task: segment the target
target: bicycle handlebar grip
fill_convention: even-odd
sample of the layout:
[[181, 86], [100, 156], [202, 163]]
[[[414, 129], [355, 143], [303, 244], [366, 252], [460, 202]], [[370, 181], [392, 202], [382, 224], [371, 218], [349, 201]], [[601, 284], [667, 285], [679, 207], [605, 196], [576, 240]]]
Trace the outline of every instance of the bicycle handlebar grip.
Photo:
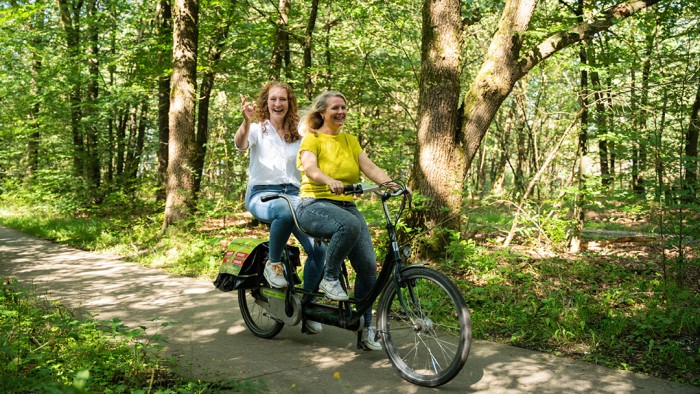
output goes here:
[[276, 194], [277, 195], [266, 195], [262, 197], [261, 196], [261, 201], [264, 202], [265, 202], [279, 198], [280, 198], [280, 195]]
[[363, 188], [361, 184], [352, 184], [344, 187], [343, 193], [347, 195], [348, 194], [362, 194], [363, 192]]

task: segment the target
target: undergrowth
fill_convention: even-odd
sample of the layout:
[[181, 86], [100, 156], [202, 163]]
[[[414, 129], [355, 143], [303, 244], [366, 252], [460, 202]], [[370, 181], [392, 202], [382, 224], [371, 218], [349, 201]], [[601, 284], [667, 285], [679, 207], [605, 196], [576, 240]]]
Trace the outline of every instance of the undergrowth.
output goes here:
[[[141, 327], [133, 329], [125, 326], [117, 320], [101, 321], [77, 317], [60, 303], [50, 301], [21, 286], [11, 278], [4, 278], [0, 292], [0, 391], [7, 393], [199, 393], [217, 392], [225, 385], [182, 380], [168, 370], [168, 361], [161, 358], [158, 353], [166, 339], [157, 333], [148, 333]], [[162, 328], [170, 323], [164, 322]]]
[[[464, 294], [472, 315], [474, 337], [491, 340], [588, 361], [613, 368], [633, 371], [693, 385], [700, 386], [700, 294], [698, 287], [686, 285], [698, 282], [698, 259], [691, 249], [684, 250], [662, 241], [648, 245], [599, 246], [575, 255], [566, 254], [558, 244], [566, 233], [567, 221], [541, 214], [539, 207], [518, 230], [515, 244], [508, 248], [497, 247], [510, 228], [507, 209], [482, 206], [471, 211], [467, 226], [468, 240], [456, 233], [442, 232], [451, 238], [444, 255], [435, 257], [439, 269], [453, 277]], [[73, 215], [46, 209], [37, 213], [35, 205], [31, 211], [16, 203], [0, 214], [0, 222], [23, 231], [85, 249], [114, 252], [130, 260], [178, 274], [214, 279], [227, 242], [236, 237], [266, 237], [266, 228], [255, 224], [240, 211], [193, 218], [191, 222], [160, 235], [161, 216], [154, 207], [142, 206], [140, 213], [127, 208]], [[652, 227], [653, 209], [637, 209], [627, 204], [616, 212], [607, 204], [599, 213], [605, 216], [588, 228], [605, 228], [604, 223], [616, 223], [609, 230], [625, 224], [629, 230], [647, 230]], [[358, 204], [377, 235], [381, 235], [381, 214], [370, 200]], [[64, 380], [64, 385], [81, 370], [76, 366]], [[380, 240], [374, 243], [382, 257]], [[684, 272], [682, 277], [673, 273]]]

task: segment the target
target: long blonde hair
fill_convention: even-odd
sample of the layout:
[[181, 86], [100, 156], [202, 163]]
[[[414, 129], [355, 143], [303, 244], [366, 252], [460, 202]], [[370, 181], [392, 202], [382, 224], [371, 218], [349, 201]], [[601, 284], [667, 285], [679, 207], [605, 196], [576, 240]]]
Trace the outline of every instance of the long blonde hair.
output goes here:
[[318, 95], [311, 105], [306, 111], [302, 117], [299, 129], [301, 134], [304, 134], [309, 131], [316, 134], [318, 129], [322, 126], [324, 122], [321, 113], [327, 110], [330, 98], [337, 97], [342, 98], [345, 103], [347, 103], [347, 99], [342, 93], [335, 91], [325, 91], [319, 95]]
[[264, 121], [270, 119], [270, 112], [268, 106], [269, 93], [271, 89], [277, 87], [285, 89], [287, 93], [288, 103], [288, 110], [283, 121], [283, 127], [285, 132], [284, 136], [285, 142], [289, 143], [297, 141], [301, 138], [298, 129], [299, 120], [297, 99], [295, 94], [290, 85], [286, 83], [277, 81], [271, 81], [262, 86], [256, 102], [255, 117], [262, 122], [263, 132], [266, 132], [265, 128]]

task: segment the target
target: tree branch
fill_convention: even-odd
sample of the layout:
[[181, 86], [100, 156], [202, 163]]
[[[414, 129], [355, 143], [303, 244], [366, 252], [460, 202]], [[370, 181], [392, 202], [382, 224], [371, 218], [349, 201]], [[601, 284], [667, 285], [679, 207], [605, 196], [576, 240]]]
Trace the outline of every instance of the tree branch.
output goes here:
[[534, 48], [525, 56], [519, 62], [522, 75], [526, 74], [535, 66], [560, 50], [590, 38], [599, 32], [607, 30], [612, 26], [634, 15], [643, 9], [654, 5], [662, 0], [633, 0], [618, 4], [604, 11], [601, 16], [589, 23], [582, 23], [566, 31], [557, 33], [549, 37]]

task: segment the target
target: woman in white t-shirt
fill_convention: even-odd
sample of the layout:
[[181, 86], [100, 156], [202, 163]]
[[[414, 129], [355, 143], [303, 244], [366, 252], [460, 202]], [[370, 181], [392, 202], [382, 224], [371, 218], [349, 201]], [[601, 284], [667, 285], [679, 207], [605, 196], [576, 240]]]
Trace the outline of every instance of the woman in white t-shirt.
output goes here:
[[[260, 198], [267, 194], [276, 194], [283, 193], [290, 197], [295, 207], [297, 203], [301, 178], [296, 165], [296, 159], [301, 141], [298, 131], [299, 116], [297, 112], [298, 107], [295, 94], [288, 84], [272, 80], [263, 86], [254, 104], [248, 103], [245, 97], [241, 94], [243, 121], [234, 137], [234, 142], [238, 150], [250, 150], [249, 179], [245, 203], [246, 208], [259, 220], [270, 224], [269, 259], [266, 263], [264, 274], [269, 284], [274, 287], [283, 288], [287, 286], [280, 263], [283, 249], [292, 232], [299, 241], [306, 252], [308, 257], [304, 267], [304, 288], [313, 291], [320, 280], [325, 256], [325, 249], [317, 245], [313, 241], [296, 230], [287, 201], [280, 199], [262, 202]], [[305, 332], [314, 333], [320, 332], [321, 327], [320, 323], [307, 321], [304, 326]], [[252, 123], [253, 117], [261, 123]]]

